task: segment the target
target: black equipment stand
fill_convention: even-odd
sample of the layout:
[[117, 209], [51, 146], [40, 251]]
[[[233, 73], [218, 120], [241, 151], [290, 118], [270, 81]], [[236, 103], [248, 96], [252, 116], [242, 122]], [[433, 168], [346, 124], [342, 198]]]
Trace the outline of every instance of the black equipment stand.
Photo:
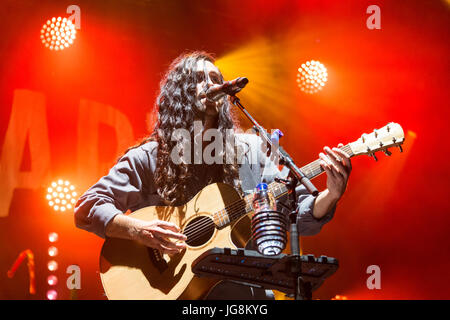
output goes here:
[[222, 248], [214, 248], [205, 252], [194, 261], [192, 265], [192, 269], [193, 273], [200, 277], [212, 277], [221, 280], [231, 280], [254, 285], [267, 289], [274, 289], [283, 292], [287, 295], [302, 300], [312, 300], [312, 292], [319, 288], [326, 278], [330, 277], [338, 268], [338, 261], [334, 258], [323, 256], [316, 258], [312, 255], [307, 255], [299, 256], [302, 268], [298, 273], [302, 279], [301, 283], [302, 287], [300, 291], [296, 289], [295, 278], [292, 277], [292, 270], [291, 256], [283, 254], [275, 256], [265, 256], [253, 250]]
[[299, 235], [297, 225], [297, 216], [298, 212], [297, 199], [295, 190], [298, 183], [303, 184], [307, 191], [316, 197], [319, 193], [317, 189], [296, 165], [290, 155], [280, 146], [273, 146], [272, 141], [267, 132], [248, 112], [237, 97], [234, 95], [230, 97], [232, 103], [240, 109], [253, 124], [254, 129], [270, 147], [272, 152], [277, 156], [281, 164], [287, 166], [290, 172], [287, 180], [283, 179], [274, 179], [278, 182], [285, 183], [288, 189], [289, 199], [289, 204], [290, 216], [289, 214], [290, 226], [289, 228], [290, 234], [291, 254], [288, 259], [289, 270], [292, 278], [294, 279], [294, 293], [295, 299], [302, 299], [309, 295], [304, 293], [309, 291], [308, 286], [302, 275], [302, 258], [300, 254]]
[[277, 155], [280, 160], [280, 164], [287, 166], [290, 170], [292, 177], [297, 179], [300, 183], [304, 185], [307, 190], [314, 196], [318, 195], [318, 190], [296, 165], [290, 155], [280, 146], [274, 147], [272, 141], [267, 132], [248, 112], [245, 108], [240, 102], [239, 98], [235, 96], [229, 96], [233, 104], [238, 107], [253, 124], [254, 129], [271, 148], [271, 151]]

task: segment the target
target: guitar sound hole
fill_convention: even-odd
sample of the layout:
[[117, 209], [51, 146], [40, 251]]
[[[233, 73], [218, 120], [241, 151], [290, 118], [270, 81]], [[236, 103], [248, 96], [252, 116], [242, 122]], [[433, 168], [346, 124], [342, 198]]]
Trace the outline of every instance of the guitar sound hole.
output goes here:
[[183, 233], [187, 236], [186, 244], [189, 246], [194, 247], [200, 246], [208, 242], [208, 241], [213, 235], [215, 230], [215, 226], [214, 222], [211, 218], [204, 216], [199, 217], [195, 218], [188, 223], [184, 229]]

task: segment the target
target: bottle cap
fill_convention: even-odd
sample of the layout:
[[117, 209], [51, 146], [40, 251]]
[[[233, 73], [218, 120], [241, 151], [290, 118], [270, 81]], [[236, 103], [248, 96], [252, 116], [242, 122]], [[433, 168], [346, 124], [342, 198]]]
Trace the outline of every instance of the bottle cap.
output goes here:
[[256, 188], [258, 191], [265, 190], [269, 189], [268, 188], [268, 185], [265, 183], [261, 183], [257, 185]]

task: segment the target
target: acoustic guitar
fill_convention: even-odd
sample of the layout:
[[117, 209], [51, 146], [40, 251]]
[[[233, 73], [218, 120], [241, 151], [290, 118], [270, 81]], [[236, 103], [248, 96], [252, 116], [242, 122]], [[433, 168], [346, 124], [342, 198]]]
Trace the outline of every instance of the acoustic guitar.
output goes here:
[[[156, 219], [170, 221], [178, 225], [187, 237], [187, 248], [181, 252], [171, 256], [162, 253], [158, 250], [144, 246], [134, 241], [112, 238], [107, 238], [101, 250], [100, 263], [100, 271], [103, 288], [108, 299], [150, 299], [154, 300], [199, 299], [204, 297], [217, 280], [195, 277], [191, 269], [192, 262], [204, 252], [215, 247], [243, 247], [249, 239], [253, 193], [242, 198], [232, 186], [221, 183], [215, 183], [207, 186], [198, 193], [185, 205], [173, 207], [167, 206], [152, 206], [140, 209], [130, 214], [133, 218], [149, 221]], [[375, 158], [375, 152], [383, 151], [388, 155], [392, 155], [388, 148], [396, 146], [400, 148], [404, 141], [404, 132], [399, 124], [390, 123], [384, 127], [369, 134], [364, 134], [357, 140], [340, 148], [352, 157], [359, 155], [369, 155]], [[310, 180], [324, 172], [319, 159], [300, 169]], [[284, 184], [272, 181], [269, 185], [269, 190], [277, 199], [289, 192]]]

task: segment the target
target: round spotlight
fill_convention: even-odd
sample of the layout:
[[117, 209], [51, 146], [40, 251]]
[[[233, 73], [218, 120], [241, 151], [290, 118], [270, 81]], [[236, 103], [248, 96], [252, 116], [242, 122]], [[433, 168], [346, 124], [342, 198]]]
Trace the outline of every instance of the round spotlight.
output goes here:
[[49, 242], [53, 243], [57, 241], [58, 239], [58, 234], [54, 232], [50, 233], [48, 236]]
[[58, 281], [58, 279], [55, 275], [51, 275], [47, 277], [47, 282], [49, 286], [53, 286], [57, 285]]
[[58, 295], [56, 291], [54, 290], [48, 290], [47, 293], [47, 299], [50, 300], [56, 300]]
[[297, 80], [298, 86], [302, 92], [309, 94], [314, 94], [320, 90], [324, 87], [328, 77], [327, 70], [323, 64], [318, 61], [312, 60], [302, 64], [298, 69]]
[[58, 265], [56, 261], [52, 260], [50, 262], [49, 260], [47, 267], [48, 265], [48, 270], [51, 271], [56, 271], [58, 269]]
[[40, 38], [45, 47], [55, 51], [62, 50], [68, 47], [73, 44], [73, 42], [76, 37], [76, 31], [75, 26], [72, 22], [66, 18], [56, 17], [58, 18], [53, 17], [53, 18], [44, 23], [41, 29], [40, 34]]
[[60, 178], [57, 182], [52, 182], [50, 187], [47, 188], [47, 192], [46, 199], [50, 207], [52, 207], [54, 211], [64, 212], [69, 211], [73, 209], [73, 205], [77, 202], [75, 198], [77, 194], [73, 185], [72, 186], [68, 180], [64, 181]]
[[48, 255], [51, 257], [55, 257], [58, 253], [58, 249], [56, 247], [52, 246], [48, 248]]

